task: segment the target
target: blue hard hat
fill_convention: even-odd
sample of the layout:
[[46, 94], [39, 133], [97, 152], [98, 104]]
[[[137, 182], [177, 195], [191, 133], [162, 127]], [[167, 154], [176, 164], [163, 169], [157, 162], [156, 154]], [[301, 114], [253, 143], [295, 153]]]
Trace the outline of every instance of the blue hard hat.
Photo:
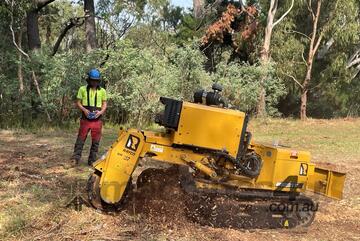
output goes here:
[[88, 73], [88, 78], [94, 80], [100, 80], [101, 75], [99, 70], [95, 69], [91, 69]]

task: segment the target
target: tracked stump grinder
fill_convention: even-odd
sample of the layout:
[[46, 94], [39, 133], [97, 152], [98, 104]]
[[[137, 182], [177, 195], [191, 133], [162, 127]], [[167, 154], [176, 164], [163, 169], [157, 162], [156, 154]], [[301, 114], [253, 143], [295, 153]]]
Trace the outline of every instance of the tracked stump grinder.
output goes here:
[[[274, 208], [271, 214], [287, 227], [306, 226], [311, 224], [315, 216], [316, 204], [306, 193], [318, 193], [331, 198], [341, 199], [346, 174], [318, 167], [310, 161], [310, 153], [305, 151], [299, 151], [279, 146], [260, 144], [253, 140], [251, 134], [247, 129], [249, 118], [245, 113], [229, 108], [225, 99], [221, 96], [222, 86], [214, 84], [211, 91], [202, 90], [195, 92], [193, 102], [182, 101], [161, 97], [160, 102], [165, 106], [164, 111], [156, 116], [155, 122], [165, 128], [160, 132], [144, 131], [136, 129], [121, 130], [117, 139], [103, 157], [93, 164], [94, 172], [90, 177], [88, 183], [88, 193], [91, 204], [96, 208], [102, 210], [109, 208], [121, 208], [128, 197], [129, 192], [132, 187], [132, 174], [141, 158], [150, 158], [157, 161], [178, 165], [181, 173], [180, 183], [183, 189], [191, 195], [222, 195], [256, 204], [277, 205], [290, 208]], [[138, 185], [142, 180], [142, 173], [138, 178]]]

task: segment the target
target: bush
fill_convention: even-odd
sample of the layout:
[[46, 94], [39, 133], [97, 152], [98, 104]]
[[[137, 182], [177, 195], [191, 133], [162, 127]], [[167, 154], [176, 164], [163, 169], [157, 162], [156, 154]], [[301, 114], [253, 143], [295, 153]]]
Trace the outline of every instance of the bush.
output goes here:
[[206, 77], [206, 72], [202, 69], [203, 58], [200, 52], [189, 47], [183, 48], [170, 47], [167, 51], [168, 55], [159, 55], [153, 49], [147, 48], [140, 50], [132, 46], [129, 42], [122, 41], [118, 43], [116, 51], [108, 52], [109, 57], [103, 69], [110, 101], [110, 107], [109, 109], [110, 119], [115, 122], [129, 122], [139, 126], [148, 124], [161, 107], [158, 102], [161, 95], [176, 98], [190, 99], [194, 89], [198, 88]]
[[218, 82], [222, 84], [224, 88], [224, 94], [227, 98], [232, 106], [242, 111], [250, 113], [254, 112], [259, 98], [260, 88], [260, 81], [265, 75], [264, 86], [267, 94], [266, 97], [267, 110], [269, 115], [277, 115], [278, 113], [275, 107], [278, 103], [279, 99], [285, 92], [285, 86], [275, 75], [275, 71], [271, 65], [268, 66], [250, 65], [246, 63], [232, 63], [226, 64], [226, 59], [217, 66], [217, 71], [211, 75], [213, 82]]
[[[158, 99], [162, 96], [191, 101], [195, 90], [202, 88], [209, 88], [213, 82], [218, 82], [224, 85], [224, 95], [230, 100], [230, 104], [235, 108], [245, 111], [250, 112], [255, 108], [258, 98], [261, 76], [267, 76], [266, 83], [268, 108], [276, 104], [279, 97], [283, 92], [283, 86], [275, 76], [272, 68], [263, 68], [259, 66], [242, 63], [228, 63], [225, 59], [218, 65], [215, 73], [207, 73], [204, 68], [206, 59], [196, 44], [191, 44], [181, 47], [174, 45], [169, 45], [164, 49], [159, 49], [152, 47], [145, 47], [141, 49], [130, 41], [122, 40], [117, 42], [115, 49], [94, 51], [90, 54], [68, 51], [50, 58], [47, 54], [40, 53], [33, 57], [31, 65], [27, 65], [28, 71], [35, 70], [41, 87], [42, 99], [37, 96], [33, 90], [32, 95], [26, 93], [26, 103], [32, 103], [27, 108], [33, 111], [35, 102], [37, 115], [42, 116], [46, 111], [55, 123], [64, 123], [81, 115], [74, 107], [73, 103], [78, 89], [81, 85], [85, 85], [86, 73], [89, 69], [103, 64], [100, 70], [103, 74], [104, 85], [107, 90], [109, 107], [106, 116], [109, 121], [122, 124], [127, 123], [140, 127], [148, 124], [153, 120], [153, 116], [162, 109]], [[4, 91], [12, 93], [17, 92], [8, 86]]]

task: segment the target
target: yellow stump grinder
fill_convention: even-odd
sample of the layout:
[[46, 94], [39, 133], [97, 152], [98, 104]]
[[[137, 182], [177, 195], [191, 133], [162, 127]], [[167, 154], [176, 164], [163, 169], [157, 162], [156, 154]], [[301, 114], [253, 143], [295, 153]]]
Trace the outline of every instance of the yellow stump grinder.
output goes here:
[[103, 157], [93, 164], [95, 171], [90, 177], [88, 183], [89, 200], [94, 207], [103, 210], [109, 207], [121, 208], [132, 186], [132, 174], [137, 166], [140, 158], [150, 158], [157, 161], [178, 165], [182, 171], [181, 185], [184, 190], [191, 194], [200, 193], [204, 195], [223, 195], [252, 203], [266, 203], [270, 205], [290, 206], [293, 208], [274, 208], [271, 215], [279, 217], [285, 226], [293, 227], [310, 225], [315, 215], [315, 202], [308, 196], [304, 196], [306, 191], [317, 193], [336, 199], [341, 199], [345, 178], [345, 174], [317, 167], [310, 160], [310, 153], [277, 146], [260, 144], [252, 140], [251, 133], [247, 131], [248, 117], [245, 113], [228, 108], [226, 100], [221, 96], [222, 86], [214, 84], [210, 93], [204, 90], [195, 92], [193, 102], [187, 102], [163, 97], [159, 100], [165, 107], [163, 112], [155, 117], [155, 122], [164, 127], [164, 131], [158, 132], [144, 131], [136, 129], [121, 130], [117, 139]]

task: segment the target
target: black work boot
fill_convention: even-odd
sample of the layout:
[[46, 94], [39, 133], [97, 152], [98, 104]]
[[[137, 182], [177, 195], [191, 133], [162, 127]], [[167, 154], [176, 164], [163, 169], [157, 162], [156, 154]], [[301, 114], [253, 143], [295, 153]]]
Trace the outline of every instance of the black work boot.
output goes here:
[[76, 165], [78, 165], [80, 161], [82, 153], [83, 148], [85, 141], [84, 141], [78, 137], [75, 143], [74, 150], [73, 154], [71, 159], [74, 160]]
[[88, 164], [90, 167], [97, 159], [97, 155], [99, 146], [99, 142], [97, 141], [92, 141], [92, 145], [91, 146], [89, 155]]

